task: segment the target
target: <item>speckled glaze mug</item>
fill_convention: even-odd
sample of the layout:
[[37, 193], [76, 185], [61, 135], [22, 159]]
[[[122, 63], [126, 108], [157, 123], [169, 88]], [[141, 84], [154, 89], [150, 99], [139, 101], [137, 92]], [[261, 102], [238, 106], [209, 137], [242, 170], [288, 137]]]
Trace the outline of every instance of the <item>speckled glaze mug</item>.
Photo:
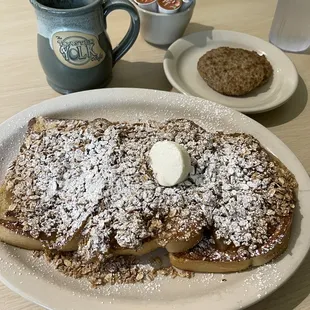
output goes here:
[[[106, 86], [112, 77], [112, 69], [115, 64], [131, 47], [134, 43], [138, 35], [140, 27], [140, 22], [138, 14], [134, 6], [127, 0], [29, 0], [35, 9], [37, 17], [38, 29], [37, 41], [38, 47], [38, 55], [43, 69], [46, 75], [49, 85], [58, 92], [63, 94]], [[108, 14], [117, 9], [121, 9], [126, 11], [130, 14], [131, 22], [129, 29], [125, 36], [118, 46], [112, 49], [110, 41], [106, 32], [106, 18]]]

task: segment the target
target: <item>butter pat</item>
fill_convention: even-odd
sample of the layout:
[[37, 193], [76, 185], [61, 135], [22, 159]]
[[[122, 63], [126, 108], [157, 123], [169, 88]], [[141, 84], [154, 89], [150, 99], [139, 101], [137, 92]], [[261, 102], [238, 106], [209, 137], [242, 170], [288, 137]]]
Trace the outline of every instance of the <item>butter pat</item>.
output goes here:
[[184, 181], [187, 177], [191, 169], [191, 162], [190, 157], [188, 153], [184, 147], [175, 142], [169, 141], [161, 141], [154, 144], [150, 151], [150, 163], [153, 170], [154, 175], [159, 184], [163, 186], [173, 186]]

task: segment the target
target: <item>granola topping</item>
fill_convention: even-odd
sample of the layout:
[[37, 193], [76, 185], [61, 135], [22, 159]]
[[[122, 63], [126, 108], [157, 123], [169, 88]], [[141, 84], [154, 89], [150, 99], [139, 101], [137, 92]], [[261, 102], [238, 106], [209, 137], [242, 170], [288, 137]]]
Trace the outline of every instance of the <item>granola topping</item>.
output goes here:
[[127, 284], [152, 281], [159, 276], [165, 276], [173, 278], [180, 277], [185, 278], [189, 278], [193, 277], [193, 273], [187, 271], [177, 270], [171, 266], [165, 266], [159, 258], [153, 258], [148, 261], [141, 263], [137, 257], [129, 256], [112, 257], [104, 261], [89, 261], [81, 260], [79, 256], [76, 252], [70, 253], [42, 252], [34, 252], [34, 256], [38, 258], [44, 258], [49, 262], [59, 271], [68, 276], [73, 277], [78, 279], [83, 278], [87, 279], [90, 283], [92, 287], [96, 287], [108, 284], [112, 285], [117, 284]]
[[[151, 122], [133, 124], [123, 123], [110, 123], [105, 120], [99, 120], [92, 122], [71, 120], [67, 121], [52, 121], [54, 125], [40, 131], [32, 130], [28, 133], [26, 141], [6, 177], [7, 190], [12, 193], [12, 201], [13, 209], [9, 211], [23, 224], [23, 230], [35, 238], [42, 238], [42, 235], [54, 238], [48, 247], [59, 249], [71, 239], [78, 230], [83, 228], [83, 237], [78, 254], [87, 259], [106, 256], [113, 246], [128, 248], [139, 248], [147, 239], [158, 238], [163, 245], [181, 235], [180, 239], [187, 239], [205, 227], [214, 229], [216, 237], [228, 245], [248, 247], [250, 252], [266, 241], [269, 235], [268, 230], [291, 212], [294, 204], [293, 190], [296, 185], [292, 176], [275, 161], [260, 145], [254, 137], [244, 134], [209, 133], [188, 120], [172, 120], [161, 123]], [[171, 188], [164, 188], [157, 183], [151, 171], [148, 158], [150, 149], [156, 142], [165, 140], [177, 142], [187, 150], [191, 158], [191, 163], [194, 168], [187, 180]]]

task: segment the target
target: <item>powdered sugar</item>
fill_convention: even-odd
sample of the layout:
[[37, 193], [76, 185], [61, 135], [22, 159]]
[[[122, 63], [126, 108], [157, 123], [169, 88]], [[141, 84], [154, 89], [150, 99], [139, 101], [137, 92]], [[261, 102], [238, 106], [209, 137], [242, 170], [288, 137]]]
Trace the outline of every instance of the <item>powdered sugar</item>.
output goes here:
[[[291, 205], [293, 201], [290, 175], [283, 176], [274, 162], [254, 137], [245, 134], [227, 135], [220, 133], [209, 133], [190, 121], [184, 120], [174, 120], [161, 123], [149, 122], [138, 124], [121, 123], [112, 125], [103, 119], [90, 124], [84, 121], [51, 121], [52, 126], [41, 132], [30, 132], [22, 150], [7, 176], [7, 189], [13, 191], [14, 215], [23, 223], [23, 229], [37, 239], [41, 232], [48, 236], [56, 234], [56, 241], [49, 246], [57, 248], [62, 247], [87, 220], [87, 223], [82, 233], [84, 237], [80, 247], [80, 254], [87, 258], [105, 255], [114, 245], [127, 248], [138, 248], [147, 238], [157, 238], [163, 246], [170, 240], [180, 239], [186, 240], [206, 226], [214, 227], [216, 236], [228, 244], [251, 246], [250, 250], [255, 250], [257, 244], [262, 244], [268, 236], [267, 227], [270, 221], [277, 221], [277, 217], [289, 214]], [[152, 174], [148, 161], [148, 153], [152, 145], [159, 140], [172, 140], [184, 146], [190, 154], [194, 170], [186, 181], [172, 188], [164, 188], [158, 185]], [[288, 193], [288, 198], [283, 195], [273, 203], [272, 198], [279, 189]], [[267, 212], [276, 215], [266, 217]], [[280, 176], [284, 183], [277, 181]]]
[[274, 263], [270, 263], [270, 264], [262, 266], [254, 270], [250, 276], [244, 280], [243, 286], [245, 287], [245, 292], [247, 292], [247, 288], [251, 287], [255, 287], [258, 292], [257, 297], [260, 298], [264, 297], [269, 291], [271, 289], [275, 286], [275, 283], [277, 283], [281, 282], [282, 278], [282, 276], [277, 267]]

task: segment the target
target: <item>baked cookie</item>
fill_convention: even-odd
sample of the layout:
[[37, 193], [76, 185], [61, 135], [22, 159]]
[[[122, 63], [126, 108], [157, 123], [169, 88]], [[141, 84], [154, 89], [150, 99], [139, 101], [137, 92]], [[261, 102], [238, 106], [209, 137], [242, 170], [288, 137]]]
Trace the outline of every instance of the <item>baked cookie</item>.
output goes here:
[[273, 72], [272, 66], [264, 55], [261, 56], [254, 51], [245, 50], [240, 48], [221, 47], [209, 51], [200, 58], [198, 62], [197, 69], [201, 76], [211, 88], [220, 93], [231, 96], [240, 96], [248, 93], [254, 89], [266, 83], [271, 76]]

